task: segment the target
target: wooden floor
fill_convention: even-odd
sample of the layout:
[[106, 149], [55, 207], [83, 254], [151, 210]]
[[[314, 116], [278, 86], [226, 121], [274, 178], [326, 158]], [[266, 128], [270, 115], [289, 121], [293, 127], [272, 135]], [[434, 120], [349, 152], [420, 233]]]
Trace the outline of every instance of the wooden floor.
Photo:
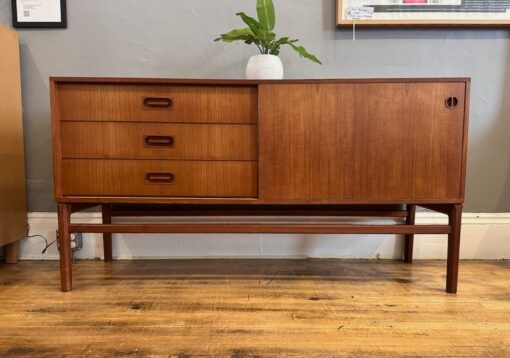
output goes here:
[[510, 357], [510, 262], [461, 262], [459, 292], [457, 296], [444, 293], [445, 261], [422, 261], [411, 265], [390, 261], [291, 260], [246, 260], [180, 261], [122, 261], [109, 264], [98, 261], [83, 261], [74, 264], [74, 292], [61, 294], [57, 262], [22, 262], [17, 265], [0, 265], [0, 357], [119, 356], [194, 357], [327, 357], [375, 356], [440, 357]]

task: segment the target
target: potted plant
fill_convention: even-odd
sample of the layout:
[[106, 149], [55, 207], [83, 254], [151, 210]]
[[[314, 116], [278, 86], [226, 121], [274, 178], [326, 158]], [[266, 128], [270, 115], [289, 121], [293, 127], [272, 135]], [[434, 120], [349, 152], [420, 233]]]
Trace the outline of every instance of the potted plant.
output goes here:
[[258, 20], [245, 14], [244, 12], [237, 13], [248, 27], [233, 30], [227, 33], [221, 35], [214, 41], [223, 41], [229, 43], [236, 41], [242, 41], [249, 45], [255, 45], [262, 54], [250, 57], [246, 70], [247, 79], [283, 79], [283, 64], [278, 56], [283, 45], [288, 45], [302, 57], [319, 64], [323, 63], [315, 56], [309, 53], [304, 47], [297, 44], [299, 40], [286, 37], [277, 38], [276, 34], [273, 32], [276, 20], [274, 5], [272, 0], [257, 0], [256, 8], [258, 17]]

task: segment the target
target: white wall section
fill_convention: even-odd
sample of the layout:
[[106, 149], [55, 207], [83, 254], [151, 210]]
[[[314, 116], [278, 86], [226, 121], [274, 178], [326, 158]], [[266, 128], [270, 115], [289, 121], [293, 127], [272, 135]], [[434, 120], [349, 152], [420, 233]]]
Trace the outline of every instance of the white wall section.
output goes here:
[[[400, 258], [402, 251], [401, 238], [394, 235], [319, 235], [217, 234], [156, 234], [138, 235], [114, 235], [113, 252], [116, 259], [193, 258], [300, 258], [304, 257], [317, 258], [344, 258], [385, 259]], [[510, 259], [510, 213], [486, 214], [465, 213], [463, 219], [461, 253], [461, 259]], [[415, 240], [415, 259], [446, 259], [447, 245], [447, 235], [418, 235]], [[29, 216], [30, 234], [43, 234], [50, 240], [54, 240], [57, 226], [57, 218], [55, 213], [31, 213]], [[21, 252], [21, 259], [58, 259], [57, 246], [52, 246], [44, 255], [40, 254], [45, 245], [40, 237], [22, 241]], [[79, 259], [93, 259], [102, 257], [102, 242], [100, 234], [85, 234], [84, 239], [84, 248], [75, 256]], [[444, 224], [448, 221], [444, 215], [428, 212], [417, 212], [417, 224]], [[100, 213], [79, 213], [73, 215], [73, 221], [89, 223], [100, 222]], [[368, 224], [382, 223], [382, 220], [359, 219]], [[129, 221], [135, 220], [131, 218], [122, 220]]]

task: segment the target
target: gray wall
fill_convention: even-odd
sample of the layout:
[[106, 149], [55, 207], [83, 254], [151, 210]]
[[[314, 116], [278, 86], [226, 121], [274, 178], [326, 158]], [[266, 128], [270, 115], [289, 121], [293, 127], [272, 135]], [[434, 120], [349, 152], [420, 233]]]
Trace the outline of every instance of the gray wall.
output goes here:
[[[211, 42], [215, 35], [241, 25], [233, 13], [243, 10], [253, 13], [255, 0], [106, 0], [68, 0], [69, 28], [65, 30], [20, 30], [26, 145], [28, 199], [30, 211], [53, 211], [51, 149], [48, 78], [53, 75], [74, 76], [137, 76], [215, 78], [242, 78], [246, 60], [256, 51], [241, 44], [229, 45]], [[428, 29], [358, 30], [356, 42], [352, 42], [352, 30], [335, 30], [335, 0], [276, 0], [278, 15], [277, 32], [299, 37], [309, 50], [319, 56], [325, 64], [321, 66], [303, 61], [287, 50], [282, 54], [288, 78], [469, 76], [473, 81], [466, 210], [476, 212], [510, 211], [510, 183], [507, 178], [510, 170], [510, 74], [507, 70], [509, 43], [509, 31], [498, 29], [466, 29], [450, 30]], [[0, 0], [0, 23], [11, 25], [10, 0]]]

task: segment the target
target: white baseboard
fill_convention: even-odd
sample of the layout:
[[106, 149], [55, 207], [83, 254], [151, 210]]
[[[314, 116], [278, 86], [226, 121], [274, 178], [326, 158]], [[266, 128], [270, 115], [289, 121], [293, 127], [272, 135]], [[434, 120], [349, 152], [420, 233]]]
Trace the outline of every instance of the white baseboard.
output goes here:
[[[391, 259], [400, 257], [402, 253], [402, 239], [393, 235], [316, 235], [230, 234], [145, 234], [141, 235], [123, 234], [114, 236], [113, 251], [117, 259], [203, 258], [293, 258], [300, 257], [323, 258], [336, 258]], [[461, 259], [510, 259], [510, 213], [497, 213], [481, 214], [465, 213], [463, 217]], [[446, 235], [417, 235], [415, 242], [414, 255], [416, 259], [442, 259], [446, 257], [447, 244]], [[29, 213], [30, 235], [39, 234], [46, 236], [49, 241], [54, 241], [57, 224], [56, 213]], [[55, 244], [43, 256], [44, 241], [38, 237], [21, 241], [21, 258], [33, 260], [54, 260], [59, 258]], [[85, 234], [83, 249], [76, 253], [78, 259], [93, 259], [102, 257], [102, 243], [101, 236], [96, 234]], [[442, 224], [447, 222], [446, 216], [429, 212], [418, 212], [417, 217], [417, 224]], [[100, 213], [80, 213], [73, 215], [73, 220], [88, 223], [97, 223], [101, 221]], [[381, 220], [367, 219], [359, 219], [367, 223], [377, 223]]]

